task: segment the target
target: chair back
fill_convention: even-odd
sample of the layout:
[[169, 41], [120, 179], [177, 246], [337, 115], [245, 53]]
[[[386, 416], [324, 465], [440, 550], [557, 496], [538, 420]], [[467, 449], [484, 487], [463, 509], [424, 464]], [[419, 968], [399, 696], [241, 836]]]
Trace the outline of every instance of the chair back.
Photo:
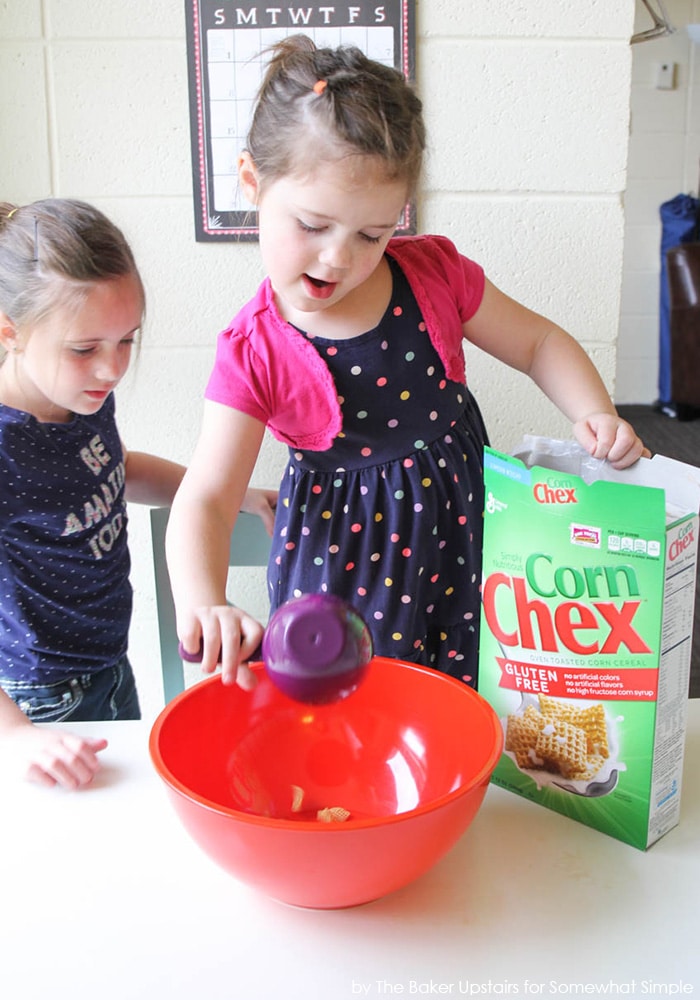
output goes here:
[[700, 409], [700, 299], [700, 242], [685, 242], [668, 250], [666, 256], [669, 302], [669, 327], [671, 399], [678, 409], [678, 415], [680, 419], [697, 417]]
[[[166, 703], [185, 688], [184, 668], [179, 653], [175, 610], [165, 556], [165, 537], [170, 507], [151, 508], [150, 517], [152, 546], [155, 580], [155, 590], [164, 696]], [[229, 566], [243, 567], [266, 566], [269, 558], [271, 540], [261, 519], [257, 516], [241, 512], [238, 516], [232, 533], [229, 556]]]

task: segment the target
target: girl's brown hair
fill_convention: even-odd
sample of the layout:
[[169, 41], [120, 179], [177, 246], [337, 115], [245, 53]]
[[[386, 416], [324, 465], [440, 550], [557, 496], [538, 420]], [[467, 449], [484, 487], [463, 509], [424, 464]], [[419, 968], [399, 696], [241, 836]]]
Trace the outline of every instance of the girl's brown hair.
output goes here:
[[357, 47], [319, 48], [305, 35], [295, 34], [275, 45], [258, 96], [256, 108], [247, 141], [247, 148], [256, 166], [262, 185], [286, 175], [310, 171], [321, 154], [340, 156], [355, 154], [377, 157], [384, 162], [387, 180], [405, 180], [410, 194], [414, 192], [420, 175], [425, 139], [421, 102], [399, 71], [370, 59]]
[[133, 274], [140, 279], [132, 251], [120, 229], [95, 207], [81, 201], [68, 199], [46, 199], [21, 207], [0, 201], [0, 310], [18, 327], [40, 320], [56, 308], [79, 302], [96, 282]]

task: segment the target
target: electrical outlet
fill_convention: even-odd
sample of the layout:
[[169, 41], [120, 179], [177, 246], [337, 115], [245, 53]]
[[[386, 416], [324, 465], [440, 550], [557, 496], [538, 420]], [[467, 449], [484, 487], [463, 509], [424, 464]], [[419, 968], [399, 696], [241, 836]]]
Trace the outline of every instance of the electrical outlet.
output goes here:
[[671, 90], [675, 88], [676, 76], [676, 63], [672, 62], [663, 62], [656, 65], [656, 89]]

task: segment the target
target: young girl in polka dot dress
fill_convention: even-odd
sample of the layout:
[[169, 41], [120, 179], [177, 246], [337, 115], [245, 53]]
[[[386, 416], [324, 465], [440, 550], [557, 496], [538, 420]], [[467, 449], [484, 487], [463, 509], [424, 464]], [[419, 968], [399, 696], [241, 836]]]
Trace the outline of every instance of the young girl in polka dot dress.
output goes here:
[[[82, 737], [32, 723], [139, 718], [140, 710], [133, 674], [126, 654], [132, 601], [126, 526], [126, 499], [156, 504], [170, 504], [185, 468], [147, 454], [123, 451], [115, 420], [114, 390], [127, 369], [144, 310], [143, 288], [131, 251], [121, 232], [98, 211], [83, 202], [55, 199], [21, 207], [0, 203], [0, 587], [0, 765], [37, 782], [75, 788], [90, 781], [98, 769], [98, 755], [107, 741]], [[245, 505], [262, 515], [275, 494], [253, 490]]]
[[445, 238], [430, 236], [391, 238], [399, 218], [417, 183], [425, 141], [420, 102], [399, 73], [368, 59], [356, 48], [321, 49], [299, 34], [274, 47], [239, 168], [240, 187], [258, 211], [260, 247], [268, 278], [219, 338], [199, 444], [173, 505], [168, 536], [168, 555], [178, 614], [178, 631], [186, 650], [204, 646], [203, 670], [214, 670], [220, 649], [224, 681], [248, 682], [244, 666], [263, 630], [225, 600], [227, 540], [266, 428], [291, 448], [281, 488], [268, 578], [272, 608], [301, 593], [328, 592], [349, 600], [369, 622], [377, 654], [426, 664], [472, 684], [476, 683], [483, 502], [482, 454], [487, 438], [478, 407], [466, 386], [463, 337], [531, 377], [572, 420], [576, 437], [592, 453], [620, 467], [633, 463], [644, 451], [632, 428], [619, 418], [601, 380], [582, 348], [560, 328], [505, 296]]

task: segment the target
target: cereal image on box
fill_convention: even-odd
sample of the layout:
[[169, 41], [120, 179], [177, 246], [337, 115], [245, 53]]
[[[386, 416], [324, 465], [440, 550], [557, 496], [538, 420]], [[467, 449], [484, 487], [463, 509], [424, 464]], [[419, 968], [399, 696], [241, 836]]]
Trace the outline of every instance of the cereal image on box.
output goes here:
[[[530, 703], [520, 711], [510, 713], [505, 719], [505, 752], [512, 754], [519, 769], [523, 771], [545, 771], [565, 778], [572, 782], [587, 782], [602, 776], [601, 772], [610, 757], [610, 740], [604, 707], [601, 701], [585, 707], [539, 694], [537, 704]], [[585, 787], [580, 789], [560, 784], [560, 788], [586, 794]], [[616, 772], [625, 766], [615, 761]], [[613, 772], [607, 767], [606, 778]], [[614, 780], [608, 790], [614, 788]], [[539, 785], [538, 776], [533, 775]]]

